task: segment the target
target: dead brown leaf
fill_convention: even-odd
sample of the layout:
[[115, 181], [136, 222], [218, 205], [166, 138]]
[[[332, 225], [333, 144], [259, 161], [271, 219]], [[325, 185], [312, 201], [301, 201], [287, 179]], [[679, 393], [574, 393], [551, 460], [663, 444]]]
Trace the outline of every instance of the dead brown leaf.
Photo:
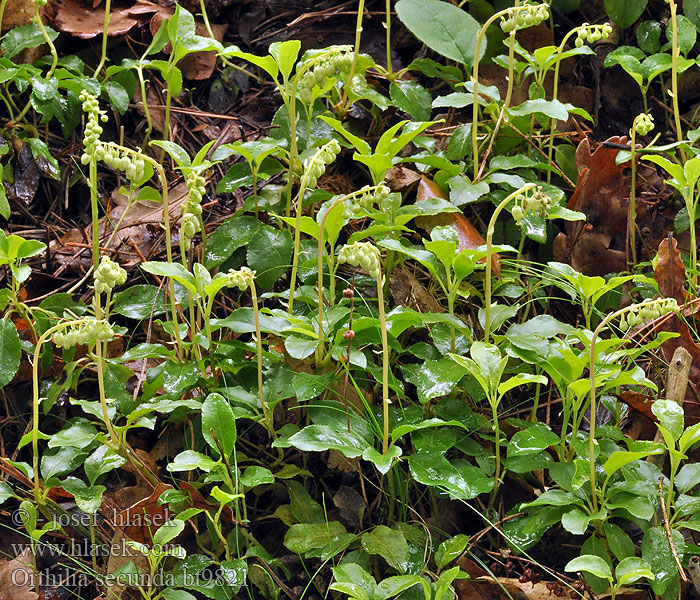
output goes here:
[[[700, 399], [698, 395], [700, 383], [700, 348], [695, 341], [688, 325], [678, 316], [674, 315], [657, 327], [656, 331], [670, 331], [680, 333], [679, 337], [668, 340], [661, 347], [662, 354], [667, 363], [670, 362], [676, 349], [681, 346], [690, 353], [692, 360], [689, 376], [689, 382], [684, 402], [686, 424], [691, 424], [700, 420]], [[658, 250], [658, 261], [654, 276], [659, 286], [659, 290], [662, 296], [676, 299], [682, 307], [689, 299], [685, 290], [686, 271], [675, 239], [670, 237], [660, 243]], [[683, 311], [690, 314], [693, 310]]]
[[[78, 0], [58, 0], [49, 6], [51, 6], [48, 16], [54, 27], [58, 30], [82, 39], [90, 39], [102, 34], [104, 29], [104, 8], [94, 7], [91, 3]], [[162, 7], [146, 0], [136, 0], [138, 1], [113, 5], [108, 30], [108, 35], [117, 36], [126, 34], [133, 28], [147, 22], [151, 14], [159, 12]]]
[[38, 594], [34, 591], [35, 587], [35, 576], [32, 564], [31, 548], [27, 546], [20, 555], [13, 559], [8, 561], [0, 561], [0, 599], [7, 600], [38, 600]]

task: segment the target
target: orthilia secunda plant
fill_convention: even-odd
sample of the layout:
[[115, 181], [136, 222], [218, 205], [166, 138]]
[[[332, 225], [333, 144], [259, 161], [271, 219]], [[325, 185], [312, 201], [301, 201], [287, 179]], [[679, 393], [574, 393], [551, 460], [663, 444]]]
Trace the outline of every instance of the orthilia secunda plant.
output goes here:
[[382, 345], [382, 390], [383, 412], [383, 453], [386, 454], [388, 450], [389, 424], [389, 406], [391, 402], [389, 398], [389, 352], [383, 291], [383, 279], [381, 271], [381, 255], [379, 249], [370, 242], [356, 242], [350, 245], [345, 245], [338, 254], [338, 263], [347, 263], [355, 267], [361, 267], [369, 273], [376, 281]]
[[352, 66], [353, 57], [348, 46], [334, 48], [327, 54], [322, 56], [311, 68], [301, 75], [298, 85], [299, 97], [303, 103], [310, 105], [313, 101], [313, 90], [315, 86], [323, 88], [327, 80], [332, 77], [338, 79], [345, 80]]
[[590, 477], [593, 511], [594, 513], [598, 511], [598, 499], [595, 475], [595, 463], [594, 458], [596, 419], [595, 369], [596, 341], [601, 331], [610, 323], [619, 318], [620, 328], [626, 330], [651, 319], [656, 319], [672, 312], [678, 312], [679, 308], [677, 301], [673, 298], [660, 298], [642, 302], [625, 307], [606, 316], [594, 331], [591, 339], [589, 363], [589, 411], [591, 416], [590, 420], [589, 443]]
[[[376, 205], [379, 210], [386, 210], [391, 190], [384, 183], [374, 186], [364, 186], [359, 190], [338, 198], [332, 202], [324, 214], [319, 224], [319, 230], [317, 250], [318, 270], [318, 317], [319, 337], [323, 341], [323, 315], [324, 308], [323, 273], [323, 257], [325, 252], [324, 239], [326, 223], [330, 215], [338, 206], [343, 205], [343, 219], [351, 219], [362, 215], [362, 211], [369, 211]], [[335, 301], [335, 281], [331, 247], [331, 253], [328, 257], [329, 269], [331, 273], [330, 284], [330, 301], [332, 305]], [[323, 345], [322, 341], [316, 354], [316, 363], [320, 364], [323, 357]]]
[[512, 209], [512, 215], [519, 226], [521, 219], [530, 214], [535, 214], [545, 219], [551, 207], [551, 198], [542, 191], [542, 187], [532, 183], [528, 183], [505, 198], [496, 208], [489, 222], [486, 239], [485, 276], [484, 289], [485, 305], [484, 342], [489, 342], [491, 319], [491, 306], [492, 290], [491, 285], [492, 263], [492, 240], [498, 216], [504, 208], [515, 199], [515, 205]]
[[205, 180], [203, 176], [193, 171], [187, 171], [184, 176], [188, 194], [181, 208], [180, 238], [182, 247], [185, 252], [189, 250], [193, 238], [200, 231], [204, 237], [204, 230], [202, 218], [202, 210], [201, 201], [206, 191]]
[[[226, 275], [227, 279], [226, 287], [233, 288], [238, 288], [242, 293], [250, 288], [252, 299], [252, 303], [256, 332], [257, 375], [258, 379], [259, 394], [265, 426], [272, 435], [275, 436], [273, 417], [264, 398], [262, 364], [262, 342], [257, 293], [254, 281], [256, 273], [252, 270], [245, 266], [238, 270], [230, 269]], [[206, 322], [210, 321], [207, 317]]]
[[306, 159], [303, 164], [304, 168], [296, 199], [296, 217], [293, 260], [290, 281], [290, 291], [288, 311], [292, 315], [300, 247], [301, 225], [301, 218], [303, 211], [303, 199], [307, 190], [315, 188], [320, 178], [325, 173], [326, 169], [335, 159], [340, 152], [341, 148], [337, 140], [333, 139], [319, 148], [312, 157]]
[[635, 156], [636, 152], [636, 141], [637, 135], [642, 136], [648, 135], [654, 128], [653, 118], [651, 114], [641, 113], [635, 117], [630, 133], [631, 174], [630, 179], [630, 190], [628, 208], [628, 219], [627, 226], [629, 246], [628, 263], [632, 268], [637, 264], [636, 247], [636, 160]]
[[[161, 186], [161, 194], [163, 206], [163, 218], [166, 246], [166, 254], [168, 262], [173, 263], [167, 180], [162, 166], [152, 158], [138, 150], [132, 150], [112, 142], [101, 142], [100, 135], [104, 132], [100, 123], [107, 122], [107, 113], [100, 109], [98, 99], [84, 90], [78, 95], [82, 103], [82, 108], [87, 117], [84, 138], [84, 151], [80, 158], [82, 165], [89, 165], [89, 174], [88, 181], [91, 193], [93, 271], [97, 269], [100, 258], [99, 245], [99, 203], [97, 187], [97, 163], [101, 161], [116, 170], [123, 171], [131, 183], [140, 183], [146, 175], [146, 164], [150, 165], [158, 175]], [[184, 352], [177, 319], [177, 309], [172, 279], [169, 284], [171, 314], [174, 332], [179, 355], [183, 356]], [[99, 319], [99, 293], [96, 297], [96, 315]]]
[[474, 181], [478, 180], [479, 164], [479, 155], [477, 131], [478, 127], [479, 108], [478, 95], [478, 80], [481, 46], [487, 30], [496, 20], [501, 19], [501, 29], [505, 33], [537, 25], [549, 18], [549, 6], [545, 4], [530, 4], [527, 0], [523, 5], [507, 8], [496, 13], [487, 20], [478, 32], [475, 45], [474, 60], [471, 82], [473, 89], [472, 139], [473, 177]]

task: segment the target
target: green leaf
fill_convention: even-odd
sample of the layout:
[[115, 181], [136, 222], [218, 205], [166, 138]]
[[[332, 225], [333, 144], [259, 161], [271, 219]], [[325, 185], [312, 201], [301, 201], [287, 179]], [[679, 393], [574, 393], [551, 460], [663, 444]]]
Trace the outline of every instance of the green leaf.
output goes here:
[[[332, 589], [340, 591], [360, 600], [374, 600], [375, 596], [376, 583], [373, 577], [358, 564], [347, 562], [331, 568], [336, 581], [330, 587]], [[351, 587], [337, 587], [339, 585]]]
[[191, 160], [186, 150], [178, 144], [174, 142], [163, 140], [154, 140], [150, 143], [165, 150], [175, 161], [180, 167], [186, 167], [191, 165]]
[[387, 450], [386, 454], [383, 454], [371, 447], [366, 448], [362, 455], [363, 459], [374, 464], [378, 471], [383, 475], [387, 473], [396, 459], [402, 455], [402, 449], [398, 446], [393, 445]]
[[81, 480], [75, 477], [69, 477], [62, 481], [63, 488], [69, 493], [73, 495], [79, 509], [88, 514], [93, 515], [98, 511], [101, 505], [103, 493], [107, 490], [103, 485], [89, 487]]
[[431, 454], [427, 452], [418, 452], [408, 457], [409, 468], [414, 479], [420, 483], [447, 491], [451, 497], [465, 500], [474, 498], [480, 494], [490, 491], [493, 487], [493, 478], [489, 477], [478, 468], [468, 465], [457, 467], [449, 462], [444, 456]]
[[615, 573], [617, 585], [621, 586], [633, 583], [642, 578], [650, 579], [654, 579], [654, 574], [651, 570], [649, 563], [645, 560], [637, 557], [632, 556], [622, 559], [615, 569]]
[[[646, 530], [641, 546], [642, 556], [649, 564], [655, 576], [651, 581], [652, 590], [657, 594], [670, 598], [678, 597], [679, 575], [664, 526], [654, 526]], [[686, 551], [686, 543], [681, 532], [672, 529], [672, 537], [677, 555], [682, 557]]]
[[441, 543], [435, 553], [435, 559], [438, 570], [441, 570], [451, 562], [460, 556], [464, 551], [469, 541], [469, 536], [464, 534], [458, 534], [453, 537], [448, 539]]
[[546, 376], [541, 375], [537, 375], [525, 373], [521, 373], [512, 376], [508, 379], [498, 385], [498, 395], [502, 396], [512, 389], [524, 385], [528, 385], [532, 383], [547, 384], [548, 381]]
[[612, 21], [622, 29], [630, 27], [642, 14], [647, 5], [647, 0], [605, 0], [605, 10]]
[[12, 320], [3, 317], [0, 321], [0, 387], [4, 387], [13, 379], [19, 368], [20, 361], [22, 352], [21, 351], [19, 336]]
[[[33, 23], [15, 28], [7, 32], [4, 36], [0, 48], [5, 51], [6, 58], [12, 58], [25, 49], [37, 47], [45, 43], [45, 39], [42, 31], [38, 24]], [[58, 32], [48, 27], [45, 27], [48, 37], [53, 41], [59, 36]]]
[[289, 443], [302, 451], [315, 451], [319, 452], [332, 449], [338, 450], [348, 458], [354, 458], [361, 455], [369, 445], [367, 441], [352, 431], [345, 430], [327, 425], [315, 424], [306, 427], [289, 438]]
[[291, 357], [300, 360], [302, 360], [308, 357], [313, 353], [320, 343], [320, 339], [298, 336], [290, 336], [285, 339], [284, 346]]
[[450, 393], [461, 379], [468, 371], [457, 364], [447, 356], [438, 360], [427, 360], [419, 364], [411, 364], [403, 366], [402, 370], [407, 381], [416, 386], [420, 402], [424, 404], [436, 397], [444, 396]]
[[429, 92], [417, 82], [409, 80], [392, 82], [390, 86], [390, 93], [392, 100], [399, 109], [407, 113], [418, 121], [427, 121], [430, 119], [432, 107], [432, 99]]
[[297, 521], [304, 523], [323, 523], [325, 520], [325, 514], [321, 505], [312, 498], [304, 486], [299, 482], [291, 480], [286, 483], [289, 495], [291, 513]]
[[239, 483], [249, 489], [262, 485], [274, 483], [274, 476], [269, 469], [259, 466], [251, 466], [246, 468], [243, 474], [239, 479]]
[[301, 48], [301, 42], [298, 40], [290, 40], [283, 42], [275, 42], [270, 45], [268, 50], [277, 62], [281, 73], [284, 79], [288, 79], [293, 69]]
[[184, 529], [185, 525], [185, 522], [181, 520], [175, 519], [165, 523], [157, 530], [153, 536], [153, 540], [154, 546], [163, 546], [167, 544], [177, 537]]
[[570, 561], [567, 564], [564, 569], [568, 572], [587, 572], [599, 577], [612, 581], [612, 572], [610, 566], [600, 557], [593, 555], [582, 555]]
[[684, 411], [682, 407], [675, 402], [671, 400], [660, 399], [655, 401], [651, 407], [652, 412], [659, 420], [660, 425], [667, 429], [675, 442], [683, 435], [684, 428]]
[[86, 475], [92, 486], [99, 476], [121, 467], [127, 462], [126, 458], [120, 456], [103, 445], [97, 448], [85, 461], [83, 466]]
[[409, 547], [404, 535], [400, 532], [383, 525], [379, 525], [371, 531], [367, 532], [362, 535], [361, 543], [364, 550], [373, 555], [378, 555], [384, 558], [388, 564], [400, 572], [405, 573], [409, 566]]
[[658, 21], [648, 20], [640, 24], [637, 28], [636, 32], [637, 42], [640, 48], [648, 54], [653, 54], [659, 51], [660, 47], [661, 24]]
[[685, 464], [676, 475], [675, 482], [676, 487], [680, 493], [687, 493], [700, 482], [700, 463], [693, 463], [691, 464]]
[[189, 593], [183, 590], [178, 590], [171, 588], [164, 588], [160, 594], [161, 598], [164, 600], [196, 600], [196, 597]]
[[345, 527], [339, 521], [326, 521], [328, 522], [310, 523], [301, 523], [292, 525], [287, 532], [283, 541], [284, 546], [293, 552], [301, 555], [313, 550], [324, 547], [333, 541], [333, 539], [341, 535], [347, 534]]
[[416, 585], [427, 583], [418, 575], [400, 575], [383, 579], [377, 586], [376, 592], [378, 600], [384, 600], [398, 595], [402, 592]]
[[173, 461], [167, 465], [167, 470], [172, 472], [191, 471], [195, 469], [200, 469], [206, 472], [210, 472], [216, 463], [209, 457], [201, 453], [191, 450], [185, 450], [174, 457]]
[[197, 293], [194, 276], [180, 263], [173, 263], [157, 261], [147, 261], [140, 266], [146, 271], [155, 275], [170, 277], [182, 285], [196, 297]]
[[71, 447], [62, 447], [56, 452], [52, 454], [45, 453], [42, 457], [41, 462], [41, 476], [46, 480], [52, 477], [59, 477], [72, 472], [82, 465], [87, 455], [87, 453], [77, 448]]
[[[218, 454], [222, 451], [227, 457], [231, 456], [234, 449], [237, 435], [235, 419], [232, 408], [229, 403], [224, 397], [217, 393], [212, 393], [207, 397], [202, 406], [202, 433], [204, 438], [212, 449]], [[218, 446], [215, 440], [214, 435], [218, 441]]]
[[[479, 23], [465, 11], [445, 2], [438, 0], [399, 0], [396, 4], [396, 11], [399, 18], [416, 37], [433, 50], [450, 59], [465, 65], [473, 65], [476, 49], [476, 41], [480, 28]], [[483, 56], [486, 45], [485, 40], [481, 45], [479, 59]]]
[[94, 442], [97, 435], [97, 429], [87, 419], [81, 418], [75, 418], [70, 421], [57, 433], [52, 436], [48, 444], [49, 448], [68, 446], [83, 449], [88, 447]]
[[165, 313], [166, 309], [165, 302], [165, 294], [163, 290], [153, 285], [135, 285], [117, 293], [114, 297], [114, 302], [112, 311], [128, 318], [141, 320], [159, 316]]
[[561, 440], [548, 426], [543, 423], [538, 423], [533, 426], [517, 432], [511, 438], [508, 445], [508, 457], [527, 456], [537, 453], [548, 448], [548, 447], [557, 445]]
[[123, 86], [119, 83], [115, 81], [108, 81], [103, 84], [104, 89], [107, 93], [110, 100], [111, 107], [122, 115], [128, 110], [130, 98], [129, 95]]
[[293, 245], [292, 235], [288, 229], [278, 230], [268, 226], [262, 226], [252, 237], [247, 247], [247, 261], [250, 268], [256, 271], [256, 284], [263, 289], [268, 289], [278, 280], [291, 264]]
[[620, 560], [635, 555], [635, 547], [634, 543], [628, 534], [619, 526], [613, 523], [606, 521], [603, 525], [607, 542], [610, 549], [619, 561]]
[[236, 249], [247, 245], [255, 234], [263, 225], [260, 220], [252, 216], [235, 216], [224, 221], [208, 238], [204, 257], [204, 264], [209, 269], [219, 266], [229, 258]]

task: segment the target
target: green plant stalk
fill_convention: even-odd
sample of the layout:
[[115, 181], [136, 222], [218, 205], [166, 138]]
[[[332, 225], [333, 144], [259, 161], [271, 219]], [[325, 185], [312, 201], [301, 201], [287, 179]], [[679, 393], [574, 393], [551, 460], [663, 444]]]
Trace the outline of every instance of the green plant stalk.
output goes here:
[[256, 334], [257, 358], [257, 375], [259, 391], [259, 396], [267, 429], [274, 438], [276, 434], [274, 427], [273, 416], [269, 409], [264, 397], [262, 365], [262, 347], [261, 330], [259, 314], [258, 301], [255, 284], [252, 280], [250, 285], [254, 315]]
[[390, 0], [386, 0], [385, 5], [386, 19], [385, 17], [386, 37], [387, 67], [387, 70], [389, 79], [393, 79], [393, 72], [391, 52], [391, 4]]
[[152, 119], [148, 105], [147, 91], [145, 85], [145, 80], [143, 72], [142, 62], [146, 56], [144, 54], [141, 58], [136, 69], [138, 77], [144, 113], [147, 125], [143, 141], [145, 147], [149, 142], [153, 127]]
[[500, 398], [493, 398], [489, 395], [488, 400], [492, 410], [493, 427], [495, 438], [495, 466], [493, 478], [494, 478], [494, 486], [491, 493], [488, 507], [493, 508], [498, 491], [500, 487], [501, 469], [500, 440], [500, 426], [498, 416], [498, 408], [500, 404]]
[[102, 69], [106, 61], [108, 34], [108, 30], [111, 18], [111, 0], [105, 0], [105, 7], [104, 26], [102, 39], [101, 54], [100, 61], [95, 70], [96, 77]]
[[[351, 83], [355, 73], [357, 60], [359, 53], [361, 41], [361, 36], [363, 29], [362, 25], [364, 12], [365, 0], [359, 0], [355, 33], [355, 41], [353, 51], [353, 58], [347, 80], [346, 84], [343, 88], [343, 93], [340, 105], [345, 107], [347, 100], [347, 88]], [[386, 50], [390, 53], [389, 49]]]
[[637, 263], [636, 248], [636, 159], [635, 155], [636, 147], [636, 127], [642, 115], [637, 115], [633, 122], [630, 134], [631, 174], [627, 226], [628, 230], [629, 256], [628, 265], [631, 271], [635, 268]]
[[[568, 41], [572, 36], [580, 30], [585, 28], [581, 26], [573, 29], [566, 35], [560, 44], [557, 49], [557, 58], [555, 65], [553, 79], [553, 92], [552, 97], [554, 101], [558, 98], [558, 92], [559, 76], [561, 60], [561, 56]], [[549, 164], [552, 164], [553, 160], [555, 126], [557, 121], [555, 119], [551, 119], [551, 125], [550, 129], [548, 155]], [[551, 183], [551, 171], [548, 171], [547, 176], [547, 183]]]
[[527, 6], [525, 7], [514, 7], [505, 9], [496, 13], [486, 21], [478, 33], [476, 41], [474, 56], [474, 63], [472, 73], [473, 95], [472, 130], [473, 176], [473, 182], [478, 181], [479, 158], [477, 130], [479, 115], [478, 88], [479, 56], [482, 42], [488, 28], [498, 19], [503, 16], [531, 8]]
[[484, 292], [485, 298], [485, 312], [484, 341], [488, 343], [490, 334], [491, 314], [491, 306], [492, 288], [491, 284], [492, 266], [492, 240], [497, 219], [502, 210], [513, 200], [518, 196], [536, 187], [536, 183], [527, 183], [519, 189], [507, 196], [496, 208], [489, 222], [486, 239], [485, 276], [485, 288]]
[[38, 445], [39, 423], [39, 406], [41, 400], [39, 396], [39, 367], [41, 360], [41, 351], [44, 343], [48, 339], [55, 333], [64, 328], [85, 323], [85, 319], [80, 319], [72, 321], [60, 323], [50, 328], [41, 335], [36, 343], [32, 366], [33, 415], [32, 420], [32, 463], [34, 482], [34, 495], [35, 501], [39, 504], [43, 504], [43, 501], [39, 479], [39, 454]]
[[[677, 65], [679, 53], [678, 36], [677, 8], [675, 0], [668, 0], [670, 9], [672, 29], [672, 63], [671, 74], [672, 102], [677, 141], [681, 142], [683, 138], [680, 116], [678, 98], [678, 86]], [[685, 162], [685, 155], [682, 149], [680, 150], [682, 161]], [[691, 221], [691, 229], [695, 226]]]
[[597, 413], [595, 387], [595, 351], [596, 341], [601, 331], [611, 322], [624, 314], [646, 307], [665, 302], [667, 298], [663, 298], [646, 301], [625, 307], [607, 315], [601, 322], [593, 332], [589, 353], [589, 407], [590, 417], [589, 440], [589, 455], [592, 508], [592, 513], [598, 513], [598, 491], [596, 485], [594, 452], [595, 446], [596, 417]]
[[389, 445], [388, 441], [389, 435], [389, 406], [391, 402], [389, 398], [389, 351], [384, 300], [382, 275], [380, 270], [377, 280], [377, 296], [378, 300], [382, 346], [382, 385], [383, 417], [383, 455], [388, 452]]

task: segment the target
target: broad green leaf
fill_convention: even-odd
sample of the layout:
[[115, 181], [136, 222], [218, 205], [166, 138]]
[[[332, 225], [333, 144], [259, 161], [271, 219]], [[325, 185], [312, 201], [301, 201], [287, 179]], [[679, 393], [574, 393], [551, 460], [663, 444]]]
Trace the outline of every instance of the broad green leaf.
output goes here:
[[146, 271], [155, 275], [170, 277], [182, 285], [195, 296], [197, 296], [197, 291], [194, 277], [182, 264], [156, 261], [147, 261], [140, 266]]
[[348, 458], [354, 458], [361, 455], [368, 446], [368, 442], [354, 432], [345, 430], [327, 425], [314, 424], [306, 427], [289, 438], [289, 443], [302, 451], [322, 451], [334, 449], [339, 451]]
[[217, 454], [223, 452], [227, 457], [231, 456], [234, 448], [237, 436], [235, 418], [230, 404], [224, 397], [217, 393], [211, 393], [207, 397], [202, 406], [202, 435], [209, 445]]
[[185, 523], [184, 521], [177, 519], [176, 520], [172, 520], [165, 523], [157, 530], [153, 536], [153, 542], [155, 546], [163, 546], [167, 544], [177, 537], [184, 529]]
[[274, 476], [269, 469], [259, 466], [251, 466], [246, 468], [243, 474], [239, 479], [239, 483], [249, 489], [261, 485], [270, 484], [274, 483]]
[[376, 592], [378, 600], [384, 600], [398, 595], [402, 592], [416, 585], [426, 583], [419, 575], [400, 575], [383, 579], [377, 586]]
[[92, 486], [99, 476], [121, 467], [127, 462], [126, 458], [120, 456], [103, 445], [97, 448], [90, 456], [86, 458], [83, 466], [86, 475]]
[[75, 477], [69, 477], [62, 481], [63, 488], [69, 493], [73, 495], [79, 509], [88, 514], [93, 515], [98, 511], [102, 503], [102, 498], [103, 494], [106, 490], [105, 486], [88, 486], [81, 480]]
[[435, 397], [445, 396], [451, 392], [467, 371], [448, 357], [444, 357], [436, 361], [432, 360], [426, 360], [419, 364], [413, 364], [405, 365], [402, 369], [406, 380], [416, 386], [420, 402], [425, 404]]
[[268, 289], [278, 280], [291, 264], [293, 245], [292, 235], [288, 229], [277, 230], [269, 226], [263, 226], [254, 233], [247, 247], [247, 261], [250, 268], [256, 271], [256, 284], [263, 289]]
[[498, 395], [502, 396], [513, 388], [523, 385], [528, 385], [532, 383], [547, 384], [547, 377], [542, 375], [538, 375], [523, 373], [525, 374], [517, 374], [510, 377], [510, 378], [498, 385]]
[[173, 461], [167, 465], [167, 470], [172, 472], [191, 471], [195, 469], [200, 469], [206, 472], [210, 472], [216, 463], [209, 457], [201, 453], [191, 450], [185, 450], [174, 457]]
[[291, 512], [294, 518], [298, 521], [304, 523], [321, 523], [325, 521], [325, 514], [321, 505], [312, 498], [302, 483], [291, 480], [286, 483], [289, 495]]
[[112, 311], [128, 318], [141, 320], [159, 316], [165, 313], [166, 309], [165, 302], [165, 294], [163, 290], [153, 285], [135, 285], [117, 293], [114, 297]]
[[600, 557], [593, 555], [582, 555], [570, 561], [564, 568], [565, 571], [570, 572], [579, 572], [584, 571], [605, 579], [612, 581], [612, 574], [610, 566]]
[[[641, 546], [642, 558], [648, 562], [654, 575], [650, 582], [653, 591], [657, 594], [672, 598], [678, 597], [679, 577], [673, 554], [669, 544], [667, 534], [663, 525], [647, 528]], [[676, 530], [672, 530], [673, 542], [678, 556], [683, 556], [686, 551], [686, 543], [682, 534]]]
[[399, 109], [407, 113], [418, 121], [428, 121], [431, 115], [432, 99], [429, 92], [422, 86], [418, 82], [409, 80], [404, 80], [391, 83], [390, 88], [390, 93], [392, 100]]
[[612, 21], [622, 29], [628, 28], [640, 17], [647, 5], [647, 0], [605, 0], [605, 10]]
[[[376, 583], [372, 575], [366, 571], [359, 565], [355, 563], [347, 562], [331, 568], [337, 583], [346, 585], [351, 584], [356, 591], [353, 597], [360, 599], [366, 599], [373, 600], [375, 596]], [[333, 587], [337, 584], [332, 584], [331, 587], [340, 591], [344, 591], [339, 588]]]
[[660, 399], [654, 402], [651, 407], [652, 412], [659, 420], [660, 425], [667, 429], [672, 436], [674, 442], [679, 440], [684, 430], [684, 411], [682, 407], [675, 402], [670, 400]]
[[526, 456], [537, 453], [551, 446], [554, 446], [561, 442], [560, 438], [543, 423], [538, 423], [533, 426], [522, 430], [515, 433], [510, 440], [508, 446], [508, 457], [522, 456]]
[[[479, 23], [465, 11], [449, 3], [438, 0], [399, 0], [396, 4], [396, 11], [399, 18], [416, 37], [433, 50], [452, 60], [468, 66], [473, 64], [476, 51], [476, 41], [480, 28]], [[480, 48], [479, 59], [483, 56], [486, 46], [485, 39]]]
[[302, 43], [298, 40], [289, 40], [284, 42], [275, 42], [270, 45], [268, 50], [277, 62], [282, 75], [285, 80], [289, 79], [300, 51]]
[[186, 150], [178, 144], [174, 142], [163, 140], [152, 140], [151, 144], [159, 147], [166, 151], [175, 161], [180, 167], [186, 167], [191, 165], [191, 160]]
[[435, 553], [435, 560], [439, 571], [457, 558], [463, 553], [469, 541], [469, 536], [462, 534], [458, 534], [441, 543], [438, 547]]
[[289, 550], [297, 554], [305, 554], [310, 551], [326, 546], [335, 538], [341, 535], [347, 534], [345, 527], [339, 521], [326, 521], [328, 522], [308, 523], [301, 523], [292, 525], [287, 532], [284, 538], [283, 543]]
[[436, 456], [427, 452], [418, 452], [411, 455], [407, 459], [411, 473], [415, 480], [425, 485], [432, 486], [445, 491], [453, 498], [463, 499], [467, 500], [489, 491], [493, 488], [493, 478], [487, 476], [481, 469], [468, 465], [457, 467], [449, 462], [443, 455]]
[[402, 449], [398, 446], [393, 445], [387, 450], [386, 454], [383, 454], [371, 447], [366, 448], [362, 455], [363, 459], [374, 464], [378, 471], [383, 475], [387, 473], [396, 459], [402, 455]]
[[361, 541], [363, 549], [370, 554], [379, 555], [386, 560], [388, 564], [400, 572], [405, 573], [409, 565], [409, 547], [404, 535], [400, 532], [383, 525], [379, 525], [372, 530], [363, 534]]
[[635, 547], [634, 543], [628, 534], [619, 526], [613, 523], [606, 521], [603, 525], [607, 543], [611, 550], [618, 560], [633, 556], [635, 555]]
[[4, 387], [13, 379], [19, 368], [22, 351], [21, 350], [19, 336], [16, 328], [11, 319], [3, 318], [0, 321], [0, 387]]
[[[3, 37], [0, 48], [5, 51], [6, 58], [12, 58], [25, 49], [37, 47], [45, 43], [45, 37], [39, 25], [35, 23], [31, 23], [7, 31]], [[58, 37], [59, 33], [49, 27], [45, 27], [48, 37], [53, 41]]]
[[621, 560], [615, 569], [615, 576], [618, 585], [622, 586], [630, 584], [635, 582], [642, 578], [650, 579], [654, 579], [654, 575], [648, 562], [641, 558], [631, 556]]
[[604, 464], [603, 467], [608, 476], [611, 475], [626, 465], [636, 460], [639, 460], [651, 455], [659, 454], [663, 452], [663, 448], [657, 448], [646, 451], [639, 451], [635, 452], [621, 451], [616, 451], [611, 454]]
[[96, 428], [86, 419], [82, 418], [75, 418], [70, 421], [58, 432], [52, 436], [48, 444], [49, 448], [68, 446], [83, 449], [91, 445], [95, 440], [98, 433]]

